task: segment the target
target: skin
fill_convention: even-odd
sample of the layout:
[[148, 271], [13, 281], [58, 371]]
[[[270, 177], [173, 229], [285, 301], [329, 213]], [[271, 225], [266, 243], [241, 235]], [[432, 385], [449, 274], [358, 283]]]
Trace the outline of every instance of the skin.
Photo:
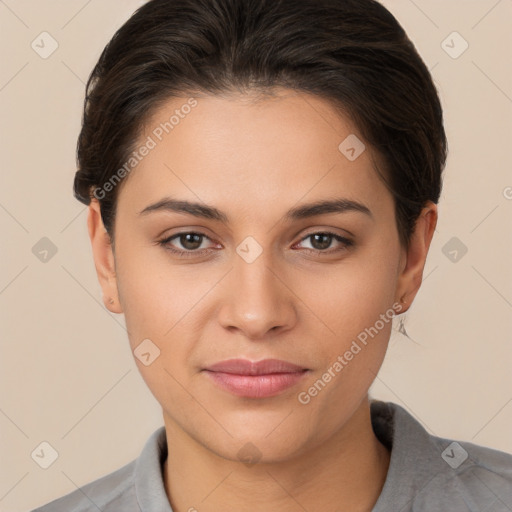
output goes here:
[[[134, 169], [120, 188], [115, 225], [115, 249], [111, 244], [101, 220], [98, 200], [93, 200], [88, 211], [88, 226], [96, 269], [108, 310], [125, 315], [132, 351], [145, 339], [150, 339], [162, 352], [148, 367], [135, 359], [143, 378], [162, 407], [170, 456], [163, 467], [166, 491], [174, 512], [199, 511], [337, 510], [370, 511], [381, 493], [389, 463], [389, 452], [377, 439], [371, 427], [368, 390], [382, 364], [391, 332], [391, 321], [307, 404], [300, 403], [296, 396], [317, 381], [340, 355], [344, 354], [356, 337], [405, 296], [404, 313], [420, 288], [425, 262], [437, 220], [437, 205], [428, 202], [420, 215], [408, 249], [400, 246], [392, 197], [373, 169], [374, 154], [369, 146], [355, 161], [349, 161], [337, 148], [348, 135], [359, 133], [350, 120], [336, 112], [328, 101], [309, 94], [277, 89], [274, 98], [253, 95], [197, 96], [198, 104]], [[201, 369], [210, 364], [235, 357], [256, 361], [267, 358], [283, 359], [310, 369], [302, 382], [276, 396], [262, 399], [238, 397], [216, 386]], [[284, 218], [289, 208], [336, 197], [350, 199], [368, 206], [373, 216], [356, 211], [331, 213], [290, 221]], [[167, 196], [213, 206], [228, 215], [229, 224], [166, 210], [140, 215], [143, 209]], [[177, 257], [156, 242], [172, 235], [192, 231], [207, 235], [194, 245], [178, 237], [167, 244], [178, 250], [207, 250], [190, 258]], [[188, 99], [172, 98], [148, 122], [140, 143]], [[263, 252], [250, 264], [235, 251], [248, 235], [255, 239]], [[324, 248], [309, 235], [327, 230], [351, 239], [355, 245], [346, 248], [334, 238], [325, 240]], [[243, 464], [236, 453], [248, 442], [258, 448], [252, 465]]]

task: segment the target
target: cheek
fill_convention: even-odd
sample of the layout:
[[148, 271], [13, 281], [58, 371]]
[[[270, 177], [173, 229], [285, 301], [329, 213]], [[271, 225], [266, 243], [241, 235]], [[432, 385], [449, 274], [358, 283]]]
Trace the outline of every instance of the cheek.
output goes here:
[[188, 367], [183, 363], [189, 360], [193, 345], [188, 328], [194, 306], [205, 292], [205, 286], [197, 282], [191, 284], [190, 279], [184, 279], [179, 268], [168, 263], [157, 248], [132, 249], [124, 247], [119, 243], [119, 258], [116, 265], [119, 295], [125, 319], [131, 349], [137, 366], [141, 375], [152, 394], [161, 403], [173, 403], [176, 410], [181, 410], [187, 398], [179, 383], [189, 381]]
[[121, 239], [118, 250], [120, 255], [116, 260], [117, 285], [132, 348], [146, 338], [150, 339], [160, 346], [168, 333], [180, 318], [186, 314], [186, 310], [191, 308], [190, 302], [194, 299], [190, 286], [185, 286], [177, 271], [171, 264], [167, 263], [160, 253], [160, 249], [155, 247], [134, 249], [123, 244]]
[[391, 249], [386, 253], [375, 254], [369, 249], [354, 255], [349, 259], [316, 276], [302, 276], [296, 280], [294, 290], [314, 314], [310, 315], [311, 321], [317, 324], [318, 331], [330, 337], [334, 336], [345, 343], [355, 337], [366, 328], [372, 326], [393, 304], [395, 299], [397, 256]]
[[[393, 323], [393, 309], [397, 261], [391, 249], [386, 255], [382, 254], [378, 257], [372, 257], [370, 252], [362, 254], [349, 265], [341, 266], [322, 281], [309, 280], [302, 285], [302, 297], [310, 287], [311, 309], [317, 313], [321, 320], [313, 318], [309, 331], [316, 337], [315, 350], [321, 363], [315, 373], [301, 389], [302, 394], [297, 397], [299, 404], [305, 404], [312, 418], [317, 418], [324, 432], [329, 432], [347, 419], [350, 410], [354, 410], [367, 393], [379, 370], [385, 355]], [[333, 412], [332, 403], [339, 403], [345, 405]], [[310, 286], [315, 282], [313, 295]]]

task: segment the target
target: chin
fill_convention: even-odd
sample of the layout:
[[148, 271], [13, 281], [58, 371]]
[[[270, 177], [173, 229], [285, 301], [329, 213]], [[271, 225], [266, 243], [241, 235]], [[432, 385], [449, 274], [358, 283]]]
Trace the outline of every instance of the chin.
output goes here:
[[309, 447], [315, 439], [310, 439], [308, 433], [299, 425], [291, 423], [285, 426], [288, 420], [283, 420], [288, 415], [289, 411], [279, 415], [279, 420], [270, 422], [253, 419], [246, 422], [230, 422], [219, 418], [219, 420], [232, 437], [224, 432], [222, 436], [208, 439], [205, 443], [210, 449], [224, 458], [237, 462], [252, 463], [256, 462], [263, 463], [273, 463], [280, 462], [294, 458]]

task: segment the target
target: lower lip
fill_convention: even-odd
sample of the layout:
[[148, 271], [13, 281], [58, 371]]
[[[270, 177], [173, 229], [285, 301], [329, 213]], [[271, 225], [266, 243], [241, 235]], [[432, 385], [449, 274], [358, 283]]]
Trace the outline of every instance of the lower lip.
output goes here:
[[238, 396], [252, 398], [264, 398], [274, 396], [295, 385], [304, 378], [308, 371], [285, 373], [280, 373], [261, 375], [243, 375], [226, 373], [220, 372], [206, 371], [206, 374], [220, 387]]

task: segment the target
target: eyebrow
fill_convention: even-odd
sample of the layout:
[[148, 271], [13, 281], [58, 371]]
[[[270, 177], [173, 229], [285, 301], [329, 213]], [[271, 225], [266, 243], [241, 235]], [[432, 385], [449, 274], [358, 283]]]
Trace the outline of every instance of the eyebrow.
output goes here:
[[[359, 212], [365, 214], [373, 219], [373, 215], [370, 209], [362, 203], [344, 198], [334, 198], [336, 199], [323, 200], [299, 206], [291, 209], [284, 214], [284, 219], [288, 221], [298, 220], [315, 216], [326, 214], [352, 212]], [[229, 217], [223, 212], [214, 207], [199, 203], [165, 197], [159, 201], [144, 208], [138, 215], [146, 215], [153, 212], [166, 211], [189, 214], [199, 218], [219, 221], [225, 224], [229, 224]]]

